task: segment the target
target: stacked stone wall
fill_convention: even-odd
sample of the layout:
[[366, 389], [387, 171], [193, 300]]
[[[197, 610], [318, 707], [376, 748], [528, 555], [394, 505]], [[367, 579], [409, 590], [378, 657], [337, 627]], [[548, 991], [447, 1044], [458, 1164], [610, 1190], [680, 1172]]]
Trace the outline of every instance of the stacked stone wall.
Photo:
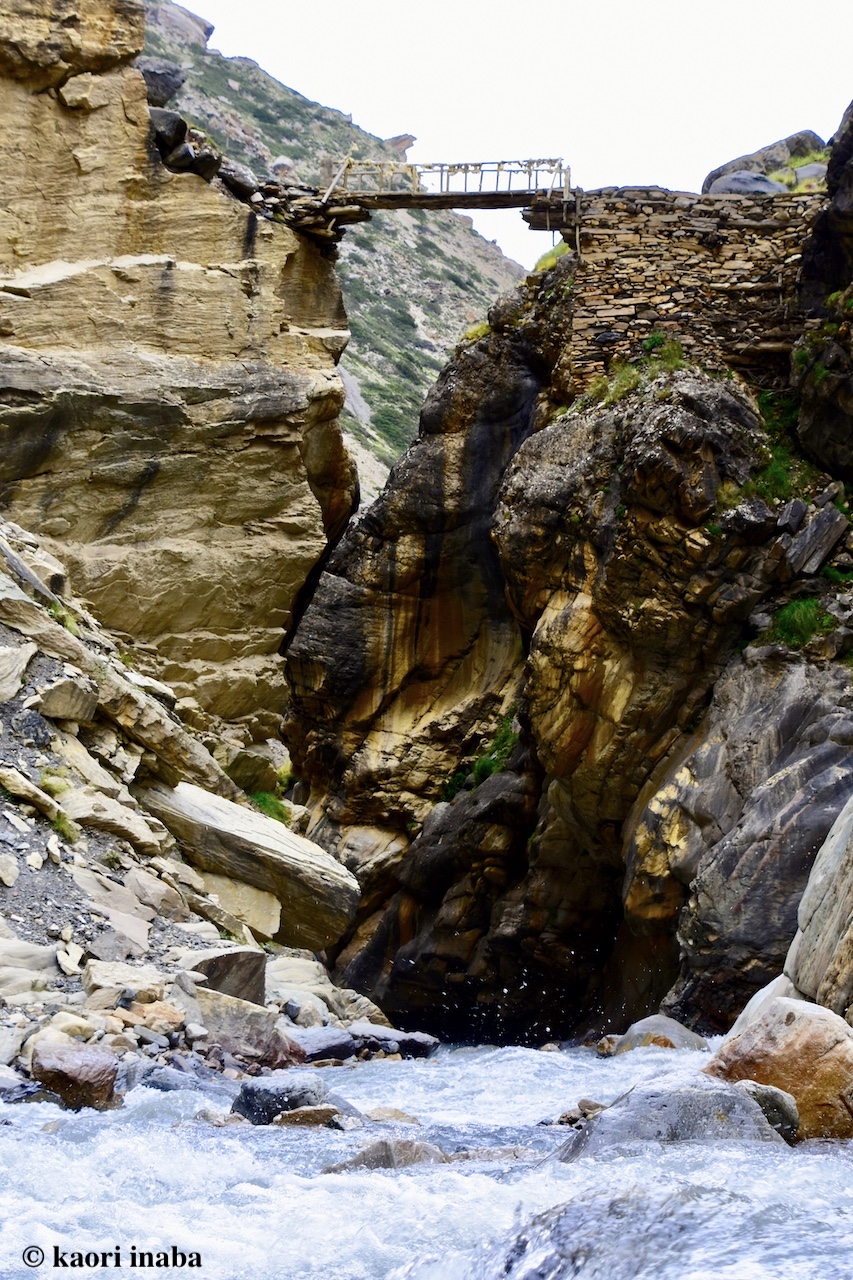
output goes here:
[[[761, 197], [696, 195], [655, 188], [614, 188], [577, 194], [574, 202], [563, 206], [558, 227], [570, 247], [579, 250], [581, 265], [574, 282], [573, 361], [575, 380], [582, 387], [617, 359], [635, 359], [651, 332], [664, 332], [679, 340], [688, 354], [710, 367], [734, 367], [760, 385], [775, 385], [786, 381], [792, 345], [805, 326], [796, 293], [803, 241], [826, 197], [813, 193]], [[535, 207], [529, 216], [532, 227], [554, 225], [553, 215]]]

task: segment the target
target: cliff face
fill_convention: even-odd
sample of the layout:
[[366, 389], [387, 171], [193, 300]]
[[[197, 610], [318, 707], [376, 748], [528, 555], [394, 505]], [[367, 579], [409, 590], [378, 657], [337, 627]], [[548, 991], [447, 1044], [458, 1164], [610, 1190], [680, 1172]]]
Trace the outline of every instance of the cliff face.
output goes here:
[[[589, 264], [572, 255], [493, 308], [489, 335], [457, 353], [426, 401], [419, 440], [394, 470], [383, 497], [336, 550], [287, 655], [293, 697], [287, 733], [297, 767], [311, 787], [312, 836], [343, 858], [363, 886], [361, 916], [338, 956], [339, 972], [399, 1017], [428, 1022], [447, 1035], [552, 1036], [601, 1019], [626, 1022], [660, 1004], [708, 1027], [725, 1028], [757, 987], [780, 971], [814, 855], [851, 793], [849, 629], [847, 510], [843, 488], [802, 453], [796, 437], [796, 398], [779, 384], [780, 339], [763, 348], [760, 326], [750, 351], [756, 374], [777, 389], [760, 393], [726, 369], [744, 367], [730, 335], [755, 324], [748, 256], [729, 295], [730, 327], [670, 309], [666, 326], [591, 385], [576, 352], [592, 349], [589, 301], [604, 289], [604, 264], [597, 253]], [[784, 286], [788, 344], [798, 325], [793, 275]], [[694, 212], [686, 208], [677, 252], [689, 254]], [[602, 315], [600, 351], [614, 337]], [[776, 225], [770, 206], [761, 227]]]
[[[369, 223], [349, 231], [341, 245], [337, 267], [353, 337], [341, 362], [346, 394], [343, 422], [349, 446], [358, 460], [363, 492], [369, 501], [381, 489], [390, 466], [416, 434], [419, 408], [458, 337], [483, 315], [495, 297], [523, 277], [523, 270], [472, 229], [470, 219], [450, 212], [428, 214], [418, 210], [376, 213]], [[208, 43], [215, 29], [168, 0], [147, 0], [146, 51], [179, 65], [184, 81], [174, 100], [177, 109], [206, 132], [232, 158], [249, 166], [261, 179], [269, 175], [327, 186], [342, 159], [349, 154], [399, 163], [414, 139], [406, 136], [383, 140], [366, 132], [343, 113], [314, 102], [275, 80], [249, 58], [226, 58]], [[399, 57], [412, 54], [401, 39]]]
[[274, 730], [284, 688], [277, 651], [302, 583], [352, 511], [357, 482], [336, 421], [344, 396], [334, 367], [348, 333], [332, 263], [287, 228], [260, 220], [218, 185], [164, 169], [151, 137], [145, 84], [139, 72], [125, 65], [143, 46], [144, 7], [128, 2], [78, 5], [74, 23], [46, 0], [30, 6], [21, 40], [21, 14], [0, 12], [0, 109], [6, 124], [0, 192], [0, 277], [2, 505], [5, 514], [49, 539], [70, 567], [75, 590], [91, 601], [107, 625], [141, 643], [176, 691], [227, 718], [248, 717], [256, 734]]

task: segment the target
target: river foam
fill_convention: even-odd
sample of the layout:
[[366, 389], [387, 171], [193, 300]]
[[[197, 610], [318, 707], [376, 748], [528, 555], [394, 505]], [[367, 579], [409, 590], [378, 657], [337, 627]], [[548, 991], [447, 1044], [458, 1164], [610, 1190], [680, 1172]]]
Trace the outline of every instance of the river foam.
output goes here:
[[[650, 1277], [659, 1280], [803, 1280], [847, 1280], [853, 1248], [853, 1144], [807, 1144], [797, 1149], [741, 1143], [642, 1144], [564, 1166], [547, 1158], [565, 1137], [563, 1130], [536, 1126], [587, 1096], [607, 1103], [639, 1081], [665, 1076], [674, 1083], [700, 1070], [709, 1055], [645, 1049], [603, 1061], [588, 1049], [549, 1054], [518, 1048], [442, 1050], [430, 1060], [399, 1063], [381, 1061], [323, 1071], [327, 1085], [360, 1109], [391, 1105], [418, 1117], [421, 1126], [375, 1126], [344, 1133], [324, 1129], [218, 1128], [194, 1118], [200, 1109], [227, 1110], [227, 1100], [197, 1092], [163, 1093], [137, 1087], [118, 1112], [71, 1115], [44, 1104], [0, 1107], [0, 1186], [0, 1272], [5, 1280], [59, 1274], [50, 1264], [53, 1248], [107, 1250], [121, 1246], [125, 1272], [131, 1247], [153, 1250], [169, 1246], [203, 1255], [200, 1272], [170, 1267], [130, 1272], [151, 1277], [196, 1274], [208, 1280], [488, 1280]], [[536, 1153], [529, 1161], [481, 1162], [324, 1174], [321, 1169], [390, 1134], [435, 1142], [448, 1152], [485, 1146], [522, 1145]], [[523, 1231], [528, 1245], [507, 1270], [508, 1245], [531, 1219], [564, 1204], [571, 1207]], [[20, 1260], [28, 1245], [43, 1248], [49, 1262], [30, 1270]], [[79, 1275], [116, 1275], [113, 1267], [75, 1271]], [[560, 1258], [563, 1247], [575, 1250], [577, 1264]]]

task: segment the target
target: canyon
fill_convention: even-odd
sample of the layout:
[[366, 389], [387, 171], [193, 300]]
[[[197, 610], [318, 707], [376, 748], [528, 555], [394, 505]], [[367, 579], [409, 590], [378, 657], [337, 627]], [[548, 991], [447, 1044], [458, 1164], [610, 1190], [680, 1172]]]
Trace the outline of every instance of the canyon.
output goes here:
[[[115, 725], [123, 664], [149, 700], [125, 720], [106, 767], [140, 748], [120, 803], [154, 824], [158, 848], [227, 883], [193, 889], [210, 920], [227, 896], [240, 937], [319, 949], [340, 990], [356, 992], [399, 1026], [453, 1039], [537, 1042], [623, 1027], [660, 1007], [704, 1031], [727, 1031], [751, 996], [782, 972], [812, 867], [851, 796], [853, 607], [850, 506], [853, 118], [848, 110], [832, 143], [823, 191], [695, 195], [635, 187], [580, 194], [564, 212], [564, 253], [491, 301], [487, 320], [463, 336], [426, 396], [417, 438], [396, 461], [381, 496], [359, 510], [357, 470], [343, 439], [340, 361], [350, 335], [334, 247], [275, 214], [281, 201], [239, 174], [267, 145], [230, 157], [156, 94], [141, 2], [88, 0], [67, 23], [47, 0], [0, 21], [0, 90], [7, 129], [0, 248], [2, 515], [14, 586], [1, 621], [24, 642], [95, 681], [97, 714]], [[206, 24], [162, 2], [149, 8], [155, 62], [184, 32], [210, 75]], [[293, 824], [307, 869], [292, 880], [256, 799], [263, 794]], [[57, 716], [61, 728], [93, 754], [92, 717]], [[22, 665], [8, 703], [47, 696]], [[822, 988], [802, 957], [790, 981], [813, 1000]], [[7, 764], [39, 784], [12, 737]], [[185, 166], [163, 141], [175, 127], [191, 155]], [[247, 146], [232, 111], [213, 128]], [[139, 834], [119, 855], [135, 863], [151, 848]], [[208, 99], [172, 77], [196, 113]], [[237, 838], [243, 821], [254, 823], [250, 856]]]

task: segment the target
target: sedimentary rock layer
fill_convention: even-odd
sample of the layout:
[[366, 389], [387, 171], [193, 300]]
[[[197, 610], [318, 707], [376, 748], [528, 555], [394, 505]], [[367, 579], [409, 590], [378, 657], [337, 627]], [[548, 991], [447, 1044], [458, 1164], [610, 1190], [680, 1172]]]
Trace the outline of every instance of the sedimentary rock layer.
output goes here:
[[[92, 601], [104, 623], [148, 645], [175, 689], [226, 717], [250, 716], [265, 707], [268, 731], [280, 706], [283, 685], [276, 651], [305, 577], [350, 515], [357, 483], [335, 419], [344, 395], [333, 367], [348, 334], [332, 263], [286, 228], [261, 219], [221, 188], [164, 168], [151, 138], [145, 83], [139, 72], [119, 65], [142, 46], [141, 5], [104, 4], [85, 18], [80, 57], [59, 41], [62, 15], [46, 2], [31, 20], [44, 39], [4, 46], [6, 78], [0, 79], [0, 110], [6, 123], [0, 190], [0, 280], [2, 508], [18, 522], [51, 537], [71, 569], [74, 589]], [[47, 76], [59, 89], [39, 93]]]

